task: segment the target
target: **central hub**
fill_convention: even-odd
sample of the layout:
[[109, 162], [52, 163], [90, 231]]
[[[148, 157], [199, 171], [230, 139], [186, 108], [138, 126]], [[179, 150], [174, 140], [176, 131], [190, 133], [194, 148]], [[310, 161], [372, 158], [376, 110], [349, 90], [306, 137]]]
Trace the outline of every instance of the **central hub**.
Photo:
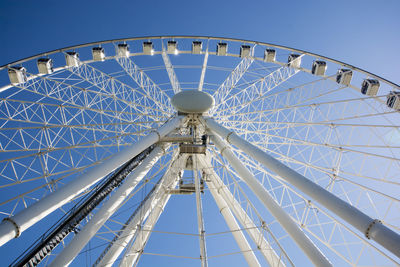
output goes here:
[[171, 102], [174, 107], [180, 112], [185, 113], [194, 113], [201, 114], [208, 111], [214, 104], [214, 98], [209, 94], [205, 92], [196, 90], [186, 90], [178, 93], [172, 97]]

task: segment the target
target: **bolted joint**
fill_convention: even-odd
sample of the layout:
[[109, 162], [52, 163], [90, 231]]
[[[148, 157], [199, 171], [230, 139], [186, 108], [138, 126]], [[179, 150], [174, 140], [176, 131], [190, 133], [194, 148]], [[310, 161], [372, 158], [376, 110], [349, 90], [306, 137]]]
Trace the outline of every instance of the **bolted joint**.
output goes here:
[[265, 230], [267, 230], [267, 225], [265, 221], [262, 221], [261, 224], [261, 228]]
[[229, 147], [225, 146], [220, 150], [220, 155], [221, 153], [222, 157], [225, 150], [225, 149], [229, 149], [227, 148]]
[[228, 133], [225, 139], [226, 139], [226, 140], [230, 145], [231, 143], [229, 139], [232, 134], [234, 134], [232, 130], [231, 132]]
[[10, 217], [6, 217], [8, 218], [4, 218], [3, 221], [10, 221], [8, 222], [12, 223], [16, 230], [16, 233], [14, 238], [18, 238], [19, 237], [21, 233], [19, 225]]
[[377, 219], [374, 219], [369, 225], [366, 230], [365, 235], [367, 239], [370, 239], [370, 233], [371, 229], [375, 226], [373, 225], [380, 223], [378, 224], [382, 224], [381, 220]]
[[220, 213], [222, 214], [222, 211], [228, 207], [225, 206], [220, 209]]
[[158, 141], [156, 142], [160, 142], [161, 141], [161, 137], [160, 133], [156, 130], [152, 130], [151, 132], [155, 132], [153, 133], [157, 134], [158, 138]]

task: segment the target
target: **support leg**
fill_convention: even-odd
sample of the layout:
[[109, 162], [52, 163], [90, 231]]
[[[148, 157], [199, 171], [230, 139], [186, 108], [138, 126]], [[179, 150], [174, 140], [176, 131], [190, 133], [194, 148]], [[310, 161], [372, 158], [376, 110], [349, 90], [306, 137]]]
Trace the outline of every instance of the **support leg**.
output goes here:
[[180, 116], [166, 123], [157, 131], [152, 132], [134, 145], [117, 153], [111, 158], [103, 163], [92, 168], [86, 173], [59, 189], [53, 193], [48, 195], [10, 218], [7, 218], [0, 223], [0, 246], [12, 239], [17, 237], [24, 231], [54, 211], [70, 201], [72, 199], [97, 182], [106, 175], [137, 155], [179, 126], [182, 122], [184, 117]]
[[259, 230], [253, 221], [239, 203], [234, 197], [227, 187], [222, 181], [215, 171], [211, 167], [211, 163], [208, 159], [200, 158], [200, 160], [203, 170], [209, 175], [211, 182], [211, 188], [215, 188], [220, 194], [241, 224], [246, 230], [250, 237], [257, 246], [263, 256], [270, 266], [285, 266], [285, 265], [278, 256]]
[[187, 157], [186, 155], [180, 155], [171, 163], [169, 168], [164, 175], [161, 182], [153, 193], [145, 202], [140, 209], [129, 223], [123, 230], [119, 235], [119, 237], [112, 245], [104, 256], [96, 265], [101, 267], [112, 266], [115, 261], [119, 256], [125, 248], [131, 241], [135, 234], [138, 229], [139, 222], [145, 221], [153, 208], [157, 205], [160, 200], [164, 198], [166, 188], [175, 188], [177, 181], [179, 178], [179, 174], [183, 167]]
[[258, 148], [224, 127], [220, 125], [210, 118], [205, 119], [206, 126], [214, 133], [216, 133], [231, 144], [236, 146], [246, 153], [277, 174], [283, 179], [309, 196], [364, 234], [367, 238], [375, 241], [400, 258], [400, 235], [384, 225], [377, 220], [370, 217], [351, 205], [302, 175], [298, 173]]
[[50, 266], [68, 266], [78, 254], [102, 226], [111, 216], [115, 212], [118, 210], [126, 198], [143, 178], [163, 154], [164, 150], [158, 145], [141, 164], [127, 177], [125, 182], [117, 190], [92, 218], [74, 238], [54, 260]]
[[[131, 247], [127, 249], [124, 256], [121, 261], [119, 266], [128, 267], [135, 266], [137, 263], [150, 236], [151, 232], [159, 218], [165, 207], [171, 195], [162, 189], [160, 199], [154, 207], [144, 225], [139, 231], [136, 238]], [[178, 176], [174, 174], [172, 178], [175, 178], [170, 188], [175, 188], [178, 182]], [[182, 160], [179, 164], [183, 163], [180, 167], [182, 169], [186, 161]]]
[[241, 231], [239, 226], [227, 204], [224, 199], [218, 191], [217, 186], [212, 182], [207, 181], [207, 185], [221, 213], [224, 218], [226, 223], [228, 226], [244, 257], [249, 266], [261, 266], [245, 237]]
[[330, 262], [301, 229], [270, 195], [263, 186], [231, 151], [223, 141], [217, 136], [211, 136], [212, 140], [223, 156], [224, 156], [239, 175], [240, 177], [249, 187], [281, 225], [308, 257], [315, 266], [331, 266]]
[[194, 165], [195, 167], [193, 171], [194, 173], [195, 183], [196, 205], [197, 209], [198, 229], [200, 237], [200, 254], [202, 267], [207, 267], [208, 265], [206, 248], [205, 235], [202, 206], [201, 198], [200, 185], [200, 180], [198, 176], [198, 162], [197, 155], [193, 155], [194, 159]]

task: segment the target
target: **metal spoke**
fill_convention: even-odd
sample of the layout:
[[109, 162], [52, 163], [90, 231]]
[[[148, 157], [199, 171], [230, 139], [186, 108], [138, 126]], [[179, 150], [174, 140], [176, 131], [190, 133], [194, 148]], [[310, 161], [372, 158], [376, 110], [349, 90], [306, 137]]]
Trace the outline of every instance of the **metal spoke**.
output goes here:
[[199, 91], [202, 91], [203, 89], [203, 87], [205, 76], [206, 71], [207, 67], [209, 53], [208, 52], [208, 46], [204, 54], [204, 57], [202, 69], [199, 83], [198, 88]]
[[169, 57], [165, 50], [163, 47], [162, 56], [170, 81], [171, 85], [175, 94], [179, 93], [181, 91], [181, 87], [174, 70], [173, 66], [170, 61]]

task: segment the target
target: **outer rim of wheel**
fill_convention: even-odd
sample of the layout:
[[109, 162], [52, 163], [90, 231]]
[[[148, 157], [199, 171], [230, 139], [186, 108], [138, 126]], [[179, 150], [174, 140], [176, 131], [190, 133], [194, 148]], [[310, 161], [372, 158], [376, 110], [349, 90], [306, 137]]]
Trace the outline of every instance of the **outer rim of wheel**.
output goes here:
[[59, 49], [52, 50], [32, 56], [28, 57], [0, 66], [0, 70], [10, 67], [14, 65], [23, 63], [28, 61], [34, 59], [44, 56], [46, 56], [60, 52], [64, 52], [68, 50], [87, 47], [97, 45], [116, 42], [132, 41], [154, 39], [202, 39], [227, 41], [249, 43], [247, 44], [261, 45], [300, 53], [322, 59], [341, 65], [346, 68], [349, 68], [357, 71], [386, 83], [400, 90], [400, 85], [390, 81], [382, 77], [365, 70], [344, 62], [337, 60], [318, 54], [299, 49], [294, 48], [286, 46], [263, 42], [234, 38], [223, 37], [203, 36], [179, 35], [167, 35], [163, 36], [153, 36], [133, 37], [112, 39], [108, 40], [85, 43], [66, 47]]

